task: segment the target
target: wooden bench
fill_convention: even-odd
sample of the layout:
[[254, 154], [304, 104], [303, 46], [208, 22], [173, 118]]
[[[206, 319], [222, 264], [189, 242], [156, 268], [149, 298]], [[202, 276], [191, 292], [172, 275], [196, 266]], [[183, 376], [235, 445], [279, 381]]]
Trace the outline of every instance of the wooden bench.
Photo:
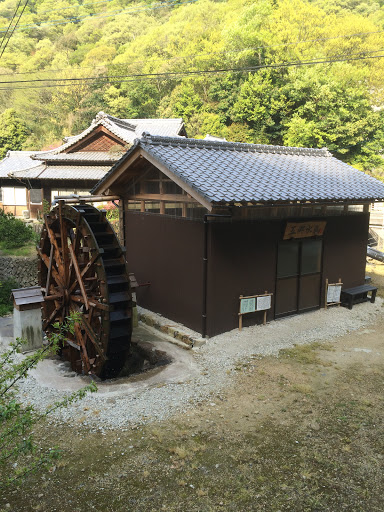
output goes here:
[[[343, 305], [347, 305], [349, 309], [352, 309], [353, 305], [358, 303], [367, 302], [369, 299], [371, 303], [374, 303], [375, 301], [377, 291], [377, 287], [367, 284], [362, 285], [351, 288], [341, 290], [341, 302]], [[368, 297], [368, 292], [372, 293], [370, 297]]]

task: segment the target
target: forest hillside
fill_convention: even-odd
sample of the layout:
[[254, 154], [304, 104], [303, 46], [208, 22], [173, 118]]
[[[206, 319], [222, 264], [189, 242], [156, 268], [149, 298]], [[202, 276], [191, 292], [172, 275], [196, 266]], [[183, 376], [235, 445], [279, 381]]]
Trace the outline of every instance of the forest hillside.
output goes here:
[[[86, 127], [100, 110], [121, 118], [164, 117], [184, 117], [189, 137], [204, 137], [207, 133], [235, 141], [311, 147], [327, 147], [336, 156], [363, 170], [379, 175], [384, 166], [381, 154], [384, 143], [383, 109], [384, 97], [384, 1], [365, 0], [165, 0], [160, 2], [119, 0], [24, 0], [0, 0], [0, 158], [9, 149], [41, 149], [57, 145], [64, 136], [76, 134]], [[8, 39], [17, 18], [12, 19], [18, 5], [25, 8], [17, 27]]]

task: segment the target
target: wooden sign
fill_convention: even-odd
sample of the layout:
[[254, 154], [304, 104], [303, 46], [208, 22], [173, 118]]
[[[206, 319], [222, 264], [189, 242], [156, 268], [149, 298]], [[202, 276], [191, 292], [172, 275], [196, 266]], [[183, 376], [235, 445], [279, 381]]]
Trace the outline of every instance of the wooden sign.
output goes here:
[[326, 279], [325, 298], [325, 308], [326, 310], [328, 306], [332, 305], [336, 305], [340, 306], [341, 303], [340, 300], [342, 285], [341, 278], [338, 279], [340, 280], [336, 283], [328, 283], [328, 279]]
[[316, 236], [322, 236], [324, 232], [326, 224], [326, 221], [307, 221], [305, 222], [287, 222], [283, 238], [285, 240], [299, 238], [304, 238]]
[[271, 308], [271, 298], [273, 294], [266, 291], [264, 294], [249, 296], [239, 296], [240, 303], [239, 314], [239, 330], [242, 331], [242, 315], [258, 311], [264, 311], [264, 317], [263, 324], [266, 325], [266, 318], [267, 310]]

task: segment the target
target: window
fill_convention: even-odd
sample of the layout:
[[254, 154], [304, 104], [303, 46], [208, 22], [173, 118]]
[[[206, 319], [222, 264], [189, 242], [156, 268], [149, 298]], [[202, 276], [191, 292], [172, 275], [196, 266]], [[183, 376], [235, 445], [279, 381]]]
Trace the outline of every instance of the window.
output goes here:
[[2, 202], [2, 196], [3, 196], [2, 192], [2, 188], [0, 186], [0, 202]]
[[26, 188], [16, 187], [3, 187], [3, 205], [16, 205], [25, 206], [27, 205], [26, 192]]
[[40, 188], [35, 188], [37, 189], [31, 189], [30, 192], [30, 202], [34, 204], [41, 204], [42, 202], [42, 192]]

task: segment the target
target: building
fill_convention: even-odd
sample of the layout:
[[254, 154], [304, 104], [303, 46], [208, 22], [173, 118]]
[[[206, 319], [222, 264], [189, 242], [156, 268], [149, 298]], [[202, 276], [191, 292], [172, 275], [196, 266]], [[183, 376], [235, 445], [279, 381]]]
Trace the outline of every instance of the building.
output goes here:
[[[326, 278], [331, 283], [341, 280], [346, 288], [364, 284], [369, 215], [369, 204], [384, 199], [384, 184], [333, 157], [326, 149], [308, 149], [153, 136], [143, 134], [92, 190], [92, 194], [119, 195], [123, 199], [126, 249], [128, 265], [140, 283], [151, 283], [138, 289], [138, 304], [208, 336], [233, 329], [238, 325], [239, 297], [268, 293], [273, 294], [267, 318], [271, 319], [316, 309], [324, 304]], [[260, 322], [263, 315], [258, 312], [244, 316], [244, 326]]]
[[118, 161], [135, 139], [145, 131], [160, 135], [173, 136], [186, 135], [182, 119], [119, 119], [100, 112], [88, 128], [78, 135], [66, 138], [63, 145], [50, 151], [9, 151], [6, 156], [0, 163], [0, 208], [22, 217], [24, 211], [28, 211], [31, 218], [37, 218], [42, 215], [44, 198], [49, 206], [55, 196], [74, 194], [88, 194], [90, 189], [106, 174], [114, 163]]

